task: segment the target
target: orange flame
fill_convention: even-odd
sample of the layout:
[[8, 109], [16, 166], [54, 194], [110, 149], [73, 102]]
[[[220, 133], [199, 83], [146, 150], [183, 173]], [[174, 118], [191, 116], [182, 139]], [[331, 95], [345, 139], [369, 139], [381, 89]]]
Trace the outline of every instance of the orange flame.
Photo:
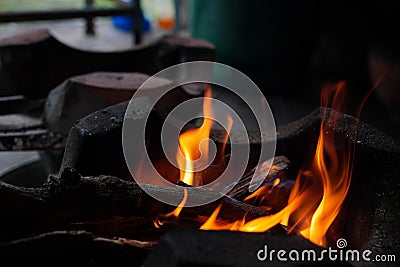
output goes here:
[[224, 230], [239, 231], [243, 226], [245, 222], [245, 218], [236, 221], [231, 223], [225, 222], [225, 221], [218, 223], [217, 218], [219, 212], [222, 207], [221, 203], [214, 211], [210, 217], [207, 220], [200, 228], [202, 230]]
[[[213, 121], [213, 112], [211, 99], [212, 95], [210, 85], [205, 89], [203, 106], [204, 118], [202, 125], [199, 128], [186, 131], [179, 136], [179, 148], [183, 152], [184, 158], [179, 157], [179, 150], [177, 153], [177, 158], [178, 164], [181, 170], [180, 173], [180, 180], [189, 185], [201, 185], [203, 181], [197, 181], [194, 179], [202, 176], [194, 176], [194, 165], [198, 159], [206, 161], [209, 151], [209, 144], [207, 140], [209, 138]], [[154, 221], [154, 226], [159, 229], [163, 224], [163, 220], [170, 217], [179, 217], [179, 215], [187, 201], [187, 190], [185, 187], [184, 192], [184, 197], [182, 201], [174, 211], [161, 216]], [[225, 147], [229, 137], [229, 133], [233, 124], [232, 118], [228, 115], [227, 117], [228, 123], [226, 136], [224, 136], [221, 154], [223, 155]]]
[[186, 203], [188, 194], [186, 188], [184, 188], [184, 194], [183, 199], [179, 205], [171, 212], [161, 216], [155, 220], [153, 221], [154, 225], [156, 228], [160, 228], [164, 223], [165, 219], [166, 219], [171, 217], [178, 218], [182, 210]]
[[[201, 175], [195, 175], [195, 164], [201, 164], [206, 166], [208, 162], [209, 150], [209, 141], [208, 141], [213, 123], [213, 113], [211, 88], [209, 85], [205, 90], [203, 106], [203, 117], [204, 117], [202, 125], [196, 129], [191, 129], [184, 132], [179, 136], [179, 148], [177, 152], [177, 161], [180, 168], [180, 180], [186, 184], [194, 186], [198, 186], [204, 184]], [[225, 148], [233, 122], [232, 118], [227, 114], [227, 126], [226, 133], [223, 139], [223, 143], [220, 152], [221, 157], [223, 157]], [[181, 150], [184, 157], [183, 158], [179, 156]]]
[[262, 199], [267, 195], [271, 193], [274, 187], [275, 187], [280, 183], [280, 179], [278, 178], [276, 178], [273, 182], [272, 187], [270, 187], [266, 185], [262, 186], [257, 190], [253, 193], [245, 198], [244, 201], [246, 202], [252, 200], [256, 200], [254, 199], [260, 198], [260, 202], [262, 202]]
[[[289, 232], [295, 230], [314, 243], [321, 246], [327, 246], [326, 235], [329, 228], [332, 224], [340, 211], [349, 189], [352, 175], [352, 156], [354, 150], [352, 146], [348, 145], [343, 149], [339, 151], [336, 150], [334, 132], [332, 127], [327, 127], [326, 121], [330, 121], [330, 125], [335, 125], [338, 119], [338, 113], [333, 111], [328, 114], [324, 114], [320, 128], [320, 133], [315, 153], [311, 167], [307, 170], [300, 170], [288, 200], [287, 206], [275, 214], [258, 218], [245, 223], [241, 220], [221, 226], [216, 221], [218, 213], [221, 207], [218, 207], [212, 215], [200, 229], [209, 230], [213, 229], [218, 230], [224, 229], [229, 230], [233, 229], [246, 232], [265, 232], [279, 223], [290, 228]], [[328, 87], [324, 89], [321, 95], [321, 102], [322, 106], [328, 106], [332, 95], [332, 108], [340, 110], [344, 102], [345, 82], [340, 82], [334, 87]], [[264, 194], [266, 188], [262, 187], [247, 198], [250, 199]]]
[[[209, 149], [209, 144], [206, 139], [209, 137], [211, 129], [213, 122], [212, 118], [213, 110], [212, 112], [211, 93], [211, 88], [212, 87], [208, 86], [205, 92], [203, 107], [204, 117], [203, 123], [200, 127], [196, 129], [192, 129], [180, 134], [179, 139], [179, 147], [183, 154], [185, 158], [184, 160], [177, 155], [178, 164], [181, 170], [180, 173], [180, 180], [189, 185], [201, 185], [201, 181], [195, 181], [194, 172], [194, 164], [193, 162], [201, 157], [207, 157]], [[207, 159], [202, 158], [203, 161]]]

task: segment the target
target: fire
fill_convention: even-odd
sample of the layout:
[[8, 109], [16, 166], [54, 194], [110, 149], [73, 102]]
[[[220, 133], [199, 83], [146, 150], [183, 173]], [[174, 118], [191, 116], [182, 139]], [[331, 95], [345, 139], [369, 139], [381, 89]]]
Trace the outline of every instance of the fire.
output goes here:
[[261, 203], [264, 197], [265, 198], [266, 195], [270, 194], [274, 187], [275, 187], [280, 183], [280, 179], [278, 178], [276, 178], [273, 182], [272, 186], [270, 189], [269, 187], [265, 185], [261, 186], [258, 190], [253, 193], [245, 198], [244, 201], [247, 202], [251, 200], [257, 200], [259, 197]]
[[[287, 205], [277, 213], [245, 222], [242, 220], [220, 226], [217, 221], [217, 216], [221, 207], [218, 207], [208, 220], [204, 224], [200, 229], [209, 230], [237, 230], [247, 232], [264, 232], [279, 224], [289, 227], [289, 232], [295, 231], [314, 243], [321, 246], [327, 246], [327, 242], [326, 238], [328, 230], [334, 221], [340, 211], [349, 189], [352, 175], [352, 156], [355, 148], [348, 143], [341, 151], [336, 150], [334, 132], [332, 128], [327, 126], [325, 122], [329, 121], [331, 125], [336, 123], [339, 115], [333, 111], [329, 114], [324, 114], [320, 127], [320, 132], [316, 149], [311, 166], [299, 172], [289, 197]], [[332, 99], [331, 105], [333, 109], [341, 110], [344, 101], [345, 91], [345, 83], [341, 82], [334, 87], [328, 87], [323, 90], [321, 97], [321, 102], [322, 106], [326, 106], [330, 105], [329, 101]], [[256, 192], [249, 196], [246, 200], [253, 199], [267, 193], [265, 188], [261, 187]], [[280, 181], [276, 180], [273, 185], [276, 186]]]
[[178, 218], [182, 210], [186, 203], [187, 199], [188, 193], [186, 188], [184, 188], [184, 195], [182, 200], [180, 204], [171, 212], [163, 215], [153, 221], [154, 225], [156, 228], [160, 228], [164, 223], [165, 220], [171, 217], [176, 218]]
[[217, 218], [219, 212], [222, 207], [221, 203], [214, 211], [210, 217], [207, 220], [200, 228], [202, 230], [224, 230], [239, 231], [243, 226], [245, 222], [245, 218], [242, 219], [234, 222], [230, 223], [223, 221], [222, 220], [219, 224]]
[[[191, 129], [184, 132], [179, 136], [179, 147], [177, 153], [177, 161], [180, 168], [180, 180], [188, 185], [195, 186], [202, 185], [203, 182], [200, 175], [195, 175], [195, 164], [199, 164], [207, 162], [209, 153], [209, 144], [208, 140], [213, 122], [212, 94], [210, 85], [205, 90], [204, 96], [203, 109], [203, 117], [204, 117], [202, 125], [196, 129]], [[178, 218], [181, 211], [186, 203], [187, 197], [187, 190], [185, 187], [184, 192], [184, 196], [182, 201], [175, 210], [167, 214], [162, 215], [154, 221], [154, 226], [159, 229], [163, 224], [164, 220], [171, 217]], [[223, 140], [223, 145], [221, 149], [221, 157], [223, 158], [225, 147], [229, 137], [229, 133], [233, 124], [232, 118], [228, 115], [227, 116], [228, 124], [226, 133]], [[180, 150], [183, 154], [183, 158], [178, 155]]]
[[209, 144], [207, 140], [209, 137], [211, 129], [213, 123], [212, 116], [211, 93], [211, 88], [212, 87], [208, 86], [205, 92], [203, 107], [204, 117], [203, 123], [200, 127], [196, 129], [192, 129], [180, 134], [179, 139], [179, 148], [184, 156], [184, 161], [179, 155], [179, 149], [177, 153], [177, 158], [178, 164], [181, 170], [180, 173], [180, 180], [185, 183], [189, 185], [201, 185], [201, 181], [195, 181], [194, 172], [194, 161], [199, 159], [202, 160], [208, 155], [209, 148]]
[[[245, 216], [241, 219], [233, 222], [217, 219], [222, 206], [218, 206], [199, 229], [206, 230], [225, 230], [249, 232], [264, 232], [279, 224], [285, 226], [289, 233], [293, 232], [303, 236], [316, 244], [324, 247], [328, 246], [327, 237], [336, 230], [331, 228], [341, 210], [349, 190], [351, 182], [354, 152], [355, 147], [354, 143], [337, 140], [334, 130], [339, 118], [339, 113], [344, 107], [346, 86], [343, 81], [334, 85], [324, 88], [321, 95], [321, 106], [333, 108], [329, 110], [325, 110], [321, 120], [317, 145], [310, 165], [299, 171], [293, 185], [286, 205], [278, 211], [270, 215], [254, 219], [246, 222]], [[195, 164], [204, 162], [207, 158], [209, 150], [209, 144], [207, 140], [210, 135], [212, 124], [213, 113], [211, 101], [211, 90], [209, 86], [206, 91], [203, 105], [204, 121], [200, 128], [189, 130], [179, 135], [179, 146], [177, 158], [180, 169], [180, 180], [189, 185], [202, 185], [201, 175], [195, 175]], [[268, 198], [275, 187], [283, 183], [287, 184], [288, 180], [282, 182], [280, 178], [276, 178], [272, 184], [262, 186], [243, 201], [251, 201], [262, 204], [264, 199]], [[178, 217], [186, 202], [187, 192], [185, 188], [185, 194], [181, 204], [172, 212], [162, 217]], [[364, 98], [357, 112], [358, 117], [366, 99]], [[155, 223], [156, 227], [162, 226], [162, 221], [158, 220]], [[349, 134], [356, 134], [357, 124], [354, 128]], [[265, 206], [259, 206], [265, 209], [271, 211], [271, 207]], [[225, 139], [228, 140], [230, 128], [229, 128]], [[184, 157], [179, 156], [181, 150]], [[232, 119], [229, 126], [232, 127]]]
[[[196, 129], [191, 129], [180, 134], [179, 139], [179, 148], [177, 152], [177, 161], [180, 168], [180, 180], [188, 185], [197, 186], [202, 185], [203, 183], [201, 176], [195, 175], [195, 170], [194, 168], [195, 164], [202, 164], [207, 162], [209, 153], [209, 143], [208, 141], [213, 123], [213, 113], [211, 88], [209, 85], [205, 90], [203, 106], [203, 117], [204, 117], [202, 125]], [[228, 122], [228, 132], [225, 136], [224, 145], [226, 143], [229, 136], [229, 132], [232, 125], [232, 120], [229, 115], [227, 116]], [[184, 158], [178, 156], [180, 151], [183, 153]], [[222, 150], [222, 155], [225, 147], [223, 145]]]

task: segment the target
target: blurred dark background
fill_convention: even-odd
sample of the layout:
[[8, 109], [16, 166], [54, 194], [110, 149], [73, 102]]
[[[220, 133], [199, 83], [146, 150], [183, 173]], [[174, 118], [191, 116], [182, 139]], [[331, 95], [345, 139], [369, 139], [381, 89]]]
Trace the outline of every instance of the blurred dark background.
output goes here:
[[[399, 138], [400, 110], [400, 42], [397, 30], [399, 26], [399, 1], [343, 1], [289, 0], [275, 1], [255, 0], [251, 1], [235, 0], [140, 0], [143, 13], [141, 44], [146, 44], [166, 34], [185, 35], [206, 39], [216, 45], [217, 61], [234, 66], [252, 78], [268, 98], [276, 117], [277, 124], [284, 124], [299, 118], [319, 106], [319, 96], [322, 87], [328, 83], [343, 80], [347, 81], [350, 93], [350, 108], [354, 109], [362, 96], [377, 83], [385, 71], [384, 78], [366, 105], [361, 118], [394, 137]], [[70, 46], [85, 50], [110, 51], [132, 48], [132, 21], [123, 21], [120, 16], [94, 18], [92, 33], [88, 35], [88, 22], [82, 19], [0, 24], [0, 39], [35, 28], [44, 27], [50, 28], [54, 36]], [[34, 1], [22, 0], [4, 0], [0, 5], [0, 12], [30, 11], [66, 9], [77, 10], [90, 4], [96, 8], [109, 8], [125, 6], [133, 4], [135, 0], [45, 0], [36, 5]]]
[[321, 89], [326, 84], [342, 80], [347, 81], [350, 94], [350, 113], [355, 109], [363, 95], [375, 85], [385, 72], [383, 79], [367, 103], [362, 114], [362, 119], [399, 139], [400, 107], [400, 39], [397, 31], [399, 24], [399, 1], [296, 1], [292, 0], [274, 1], [251, 1], [229, 0], [223, 1], [191, 0], [189, 27], [192, 35], [210, 40], [217, 45], [217, 60], [234, 66], [248, 75], [259, 85], [270, 102], [278, 124], [283, 124], [300, 117], [319, 105], [319, 97]]

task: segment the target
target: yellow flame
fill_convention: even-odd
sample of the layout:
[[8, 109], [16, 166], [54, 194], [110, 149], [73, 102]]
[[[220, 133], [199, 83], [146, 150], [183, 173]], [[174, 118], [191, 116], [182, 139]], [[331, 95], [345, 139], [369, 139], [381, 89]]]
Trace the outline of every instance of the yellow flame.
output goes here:
[[236, 231], [240, 230], [243, 226], [245, 222], [245, 219], [235, 221], [235, 222], [230, 223], [224, 222], [218, 223], [217, 218], [218, 215], [222, 207], [221, 203], [214, 211], [208, 219], [200, 228], [202, 230], [227, 230]]
[[182, 162], [181, 158], [177, 155], [178, 164], [181, 170], [180, 173], [180, 180], [189, 185], [200, 185], [202, 181], [195, 181], [194, 176], [194, 163], [192, 162], [202, 157], [207, 157], [209, 149], [208, 142], [201, 142], [209, 137], [211, 129], [213, 123], [212, 116], [213, 114], [211, 98], [211, 88], [209, 85], [205, 91], [205, 95], [203, 105], [204, 118], [203, 123], [200, 127], [196, 129], [192, 129], [180, 134], [179, 139], [179, 147], [183, 154], [186, 159]]
[[179, 205], [171, 212], [161, 216], [153, 221], [153, 223], [156, 228], [160, 228], [164, 223], [165, 219], [172, 217], [177, 218], [178, 218], [181, 212], [187, 201], [187, 199], [188, 193], [186, 188], [184, 188], [184, 194], [183, 199]]
[[263, 197], [267, 194], [271, 193], [274, 187], [276, 187], [280, 182], [280, 178], [276, 178], [273, 183], [272, 187], [270, 189], [270, 187], [266, 185], [262, 186], [257, 190], [248, 196], [244, 199], [244, 202], [248, 202], [249, 201], [257, 198], [260, 197], [262, 198]]
[[170, 217], [170, 216], [174, 217], [178, 217], [181, 212], [183, 208], [186, 203], [188, 194], [186, 188], [184, 188], [184, 196], [182, 202], [177, 206], [175, 210], [169, 213], [165, 214], [166, 217]]

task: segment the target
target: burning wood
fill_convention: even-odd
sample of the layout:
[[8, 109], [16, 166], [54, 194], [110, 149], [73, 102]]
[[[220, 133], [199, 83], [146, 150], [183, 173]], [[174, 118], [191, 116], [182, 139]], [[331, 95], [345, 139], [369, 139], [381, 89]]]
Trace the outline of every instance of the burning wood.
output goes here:
[[[138, 240], [158, 240], [164, 233], [172, 228], [192, 226], [196, 227], [202, 223], [199, 216], [204, 222], [221, 202], [211, 203], [204, 207], [182, 209], [179, 219], [171, 222], [166, 222], [161, 229], [154, 229], [153, 220], [157, 215], [171, 212], [173, 208], [156, 201], [140, 190], [136, 184], [110, 176], [90, 177], [83, 177], [66, 167], [61, 180], [51, 178], [46, 185], [39, 189], [18, 187], [0, 182], [0, 196], [2, 203], [0, 210], [2, 217], [0, 230], [2, 242], [26, 237], [36, 233], [43, 233], [58, 230], [86, 230], [94, 234], [89, 236], [111, 239], [115, 236]], [[398, 248], [398, 232], [393, 227], [399, 207], [397, 199], [399, 171], [392, 167], [400, 164], [400, 147], [398, 143], [368, 125], [359, 122], [360, 133], [357, 137], [348, 135], [348, 129], [357, 121], [353, 118], [329, 109], [321, 109], [314, 112], [304, 119], [279, 128], [278, 151], [291, 156], [291, 169], [286, 168], [289, 163], [285, 158], [276, 157], [274, 165], [283, 166], [278, 169], [278, 174], [270, 173], [271, 177], [267, 177], [266, 182], [281, 178], [281, 182], [292, 175], [295, 166], [304, 160], [304, 146], [317, 141], [316, 131], [320, 125], [322, 114], [333, 112], [341, 117], [336, 127], [331, 129], [342, 139], [355, 143], [359, 151], [356, 161], [355, 177], [352, 181], [357, 183], [349, 190], [364, 191], [371, 185], [375, 191], [370, 199], [375, 205], [368, 202], [356, 193], [349, 204], [355, 205], [345, 217], [342, 223], [349, 223], [354, 226], [353, 222], [357, 222], [357, 229], [352, 227], [345, 237], [356, 246], [366, 246], [378, 252], [383, 252], [388, 249]], [[248, 204], [238, 202], [226, 197], [221, 200], [223, 204], [218, 220], [226, 225], [241, 218], [250, 210], [247, 219], [256, 218], [267, 215], [266, 211]], [[133, 258], [126, 258], [127, 254], [117, 251], [126, 246], [116, 248], [115, 244], [95, 252], [95, 256], [102, 254], [107, 257], [117, 253], [122, 261], [134, 262]], [[32, 255], [41, 255], [42, 248], [35, 242], [33, 246], [19, 247], [12, 251], [32, 251]], [[69, 246], [77, 251], [84, 251], [87, 256], [92, 247]], [[248, 193], [240, 194], [240, 186], [246, 187], [243, 183], [239, 183], [236, 192], [239, 199], [243, 199]], [[51, 239], [48, 247], [58, 245], [58, 239]], [[291, 235], [285, 237], [281, 236], [277, 239], [283, 243]], [[382, 247], [382, 240], [387, 240], [390, 231], [389, 243]], [[210, 249], [214, 249], [218, 244], [212, 244], [207, 237]], [[183, 193], [165, 189], [172, 194], [178, 194], [183, 197]], [[6, 252], [11, 250], [2, 249], [4, 255], [19, 255]], [[68, 234], [67, 240], [74, 244], [74, 238]], [[67, 251], [69, 256], [83, 254], [75, 254]], [[266, 240], [262, 233], [259, 240]], [[371, 218], [367, 216], [373, 214], [380, 213]], [[147, 253], [141, 255], [143, 261]], [[235, 236], [243, 233], [230, 233]], [[328, 120], [326, 125], [333, 125]], [[9, 243], [2, 243], [2, 248]], [[26, 262], [33, 258], [26, 257]], [[246, 175], [241, 182], [246, 181]], [[151, 186], [158, 191], [157, 186]], [[383, 174], [382, 169], [386, 170]]]
[[[51, 176], [46, 184], [39, 188], [25, 188], [0, 182], [0, 214], [0, 259], [18, 264], [42, 264], [53, 265], [61, 259], [68, 266], [89, 262], [95, 265], [122, 265], [128, 262], [134, 265], [141, 265], [155, 244], [164, 236], [144, 265], [164, 264], [166, 252], [173, 254], [174, 260], [181, 265], [205, 264], [222, 265], [244, 264], [261, 265], [252, 257], [243, 257], [238, 264], [234, 256], [240, 251], [244, 255], [261, 248], [267, 240], [275, 249], [293, 245], [297, 248], [320, 250], [340, 237], [346, 237], [351, 245], [358, 248], [365, 246], [376, 252], [388, 249], [399, 250], [399, 231], [393, 228], [398, 213], [399, 169], [392, 167], [400, 164], [400, 144], [353, 118], [337, 111], [343, 108], [345, 83], [339, 83], [322, 95], [322, 106], [326, 107], [297, 122], [278, 128], [278, 154], [271, 166], [265, 161], [261, 167], [271, 169], [256, 192], [249, 192], [249, 184], [256, 172], [254, 168], [240, 180], [225, 197], [214, 191], [195, 187], [213, 182], [230, 160], [224, 148], [238, 141], [229, 136], [233, 122], [228, 114], [228, 127], [220, 131], [211, 128], [216, 114], [212, 107], [210, 87], [206, 89], [203, 109], [204, 119], [200, 128], [191, 128], [181, 133], [177, 147], [177, 161], [181, 170], [172, 171], [159, 152], [159, 140], [154, 141], [165, 115], [179, 103], [190, 97], [181, 90], [153, 109], [146, 107], [145, 101], [137, 103], [138, 116], [132, 118], [139, 120], [144, 113], [153, 113], [149, 142], [150, 154], [156, 158], [159, 169], [174, 182], [179, 181], [181, 188], [164, 187], [150, 184], [140, 186], [131, 181], [121, 148], [121, 126], [126, 107], [124, 103], [95, 112], [79, 121], [71, 130], [60, 177]], [[195, 59], [212, 59], [214, 54], [212, 45], [192, 38], [166, 37], [155, 43], [125, 52], [99, 54], [74, 50], [58, 42], [46, 30], [0, 42], [0, 58], [7, 58], [2, 69], [22, 94], [34, 98], [43, 97], [63, 77], [104, 68], [111, 70], [138, 70], [151, 73], [175, 63]], [[104, 107], [130, 98], [133, 89], [143, 82], [145, 76], [138, 74], [95, 73], [72, 78], [53, 91], [46, 107], [45, 120], [30, 121], [29, 131], [23, 139], [15, 139], [15, 133], [0, 136], [0, 149], [38, 148], [64, 147], [64, 138], [77, 118]], [[180, 205], [175, 208], [151, 198], [149, 191], [182, 198]], [[209, 138], [217, 142], [220, 150], [209, 168], [197, 172], [198, 165], [207, 164], [210, 156]], [[196, 198], [222, 197], [217, 201], [195, 208], [185, 208], [192, 195]], [[54, 103], [73, 103], [76, 98], [87, 98], [95, 95], [93, 106], [85, 105], [81, 110]], [[251, 146], [257, 149], [260, 145], [260, 133], [249, 133]], [[357, 158], [353, 155], [356, 147], [364, 152]], [[54, 60], [62, 64], [62, 69], [53, 68]], [[256, 235], [238, 232], [267, 232]], [[388, 235], [392, 236], [386, 244], [381, 245]], [[247, 165], [247, 170], [255, 166], [253, 161]], [[112, 96], [108, 92], [111, 87], [116, 94]], [[7, 122], [3, 130], [11, 131]], [[44, 70], [41, 62], [49, 62]], [[234, 231], [197, 231], [202, 230], [227, 230]], [[75, 65], [78, 57], [83, 64]], [[177, 228], [191, 228], [168, 232]], [[361, 113], [361, 104], [356, 117]], [[138, 175], [145, 176], [145, 170]]]
[[[285, 155], [291, 159], [291, 170], [287, 174], [284, 160], [282, 160], [283, 174], [272, 176], [266, 180], [267, 192], [272, 187], [276, 178], [280, 178], [280, 182], [273, 188], [265, 202], [259, 202], [260, 198], [248, 200], [250, 204], [260, 205], [264, 209], [265, 215], [281, 211], [287, 203], [294, 182], [289, 177], [296, 177], [295, 173], [305, 165], [311, 166], [307, 158], [311, 151], [316, 150], [322, 121], [327, 130], [336, 134], [335, 147], [343, 142], [356, 145], [362, 151], [385, 151], [381, 153], [395, 153], [397, 145], [387, 137], [367, 125], [360, 123], [355, 119], [331, 109], [319, 109], [306, 117], [288, 125], [278, 127], [278, 153]], [[104, 121], [110, 121], [110, 117], [114, 117], [118, 120], [122, 119], [126, 106], [121, 104], [109, 108], [106, 115], [99, 112], [82, 120], [76, 129], [76, 133], [93, 134], [84, 138], [90, 139], [99, 136], [110, 145], [110, 149], [106, 147], [93, 147], [85, 152], [85, 157], [78, 161], [79, 152], [73, 152], [74, 160], [70, 157], [64, 163], [64, 167], [80, 163], [80, 167], [86, 169], [85, 174], [87, 175], [92, 173], [98, 175], [98, 169], [88, 169], [86, 163], [95, 162], [94, 167], [98, 168], [99, 162], [98, 158], [112, 153], [114, 158], [123, 157], [121, 152], [115, 152], [115, 148], [120, 147], [119, 129], [121, 125], [113, 124], [105, 131], [97, 127], [92, 127], [90, 123], [96, 115], [100, 118], [105, 117]], [[339, 214], [342, 225], [351, 220], [361, 220], [360, 231], [351, 239], [357, 246], [366, 242], [362, 232], [367, 230], [369, 219], [364, 216], [369, 212], [367, 207], [365, 213], [352, 211], [353, 215], [349, 217]], [[245, 177], [228, 195], [242, 200], [249, 195], [246, 188]], [[230, 214], [225, 209], [231, 211], [235, 209], [224, 204], [220, 211], [223, 215], [219, 219], [228, 223], [241, 219], [243, 216], [237, 217], [236, 211]], [[165, 224], [178, 223], [188, 217], [196, 218], [198, 214], [190, 209], [184, 208], [178, 220], [167, 220]], [[148, 209], [156, 212], [151, 215], [155, 217], [170, 212], [173, 208], [165, 209], [158, 207]], [[224, 143], [226, 133], [211, 135], [211, 137], [219, 143]], [[367, 162], [377, 158], [369, 152], [365, 155], [361, 152], [362, 159]], [[212, 212], [209, 208], [206, 212], [201, 212], [201, 208], [197, 209], [203, 215], [199, 216], [204, 222]], [[252, 144], [256, 149], [259, 144], [258, 135], [251, 136]], [[360, 135], [351, 134], [349, 129], [353, 129], [358, 123]], [[212, 211], [217, 208], [219, 203], [213, 203]], [[74, 143], [81, 147], [87, 141]], [[197, 226], [198, 221], [187, 222]], [[120, 169], [127, 168], [122, 163]], [[374, 177], [371, 172], [365, 175]], [[110, 164], [102, 163], [101, 166], [107, 166]], [[99, 141], [92, 144], [105, 143]], [[116, 131], [110, 131], [114, 126]], [[397, 157], [391, 157], [390, 162]], [[277, 164], [278, 157], [273, 164]], [[115, 161], [122, 162], [122, 158]], [[179, 195], [183, 198], [183, 191]], [[330, 119], [326, 116], [331, 113]], [[358, 168], [357, 173], [363, 170]], [[229, 220], [224, 219], [229, 215]], [[383, 144], [380, 140], [386, 140]], [[296, 231], [297, 227], [291, 230]], [[66, 151], [66, 155], [71, 154]], [[247, 222], [251, 217], [247, 217]], [[357, 175], [356, 179], [360, 179]]]
[[[339, 117], [334, 113], [330, 113], [330, 117], [324, 117], [320, 127], [320, 133], [314, 158], [311, 167], [300, 170], [285, 207], [277, 212], [271, 215], [253, 220], [245, 220], [244, 218], [235, 222], [222, 226], [216, 223], [219, 207], [201, 228], [209, 230], [214, 229], [226, 229], [243, 231], [248, 232], [263, 232], [278, 224], [289, 227], [289, 232], [295, 230], [299, 231], [302, 235], [318, 245], [327, 246], [326, 234], [339, 212], [345, 199], [350, 186], [352, 171], [353, 150], [351, 145], [344, 143], [345, 148], [340, 154], [336, 151], [334, 131], [326, 126], [325, 121], [333, 120], [334, 128]], [[341, 110], [345, 96], [345, 87], [343, 82], [335, 86], [325, 88], [321, 96], [321, 102], [322, 106], [327, 106], [332, 100], [332, 107]], [[269, 194], [274, 186], [278, 185], [281, 181], [277, 180], [272, 184], [272, 189], [268, 190], [264, 187], [258, 188], [257, 196]], [[354, 125], [349, 134], [354, 135], [358, 125]]]
[[[336, 240], [330, 235], [334, 234], [337, 238], [338, 231], [333, 224], [341, 210], [350, 187], [353, 169], [354, 151], [354, 142], [336, 138], [334, 130], [340, 120], [340, 114], [331, 110], [323, 114], [320, 125], [318, 141], [312, 163], [300, 169], [295, 181], [285, 181], [281, 184], [281, 179], [276, 179], [258, 189], [256, 193], [246, 198], [245, 201], [261, 198], [257, 205], [264, 205], [267, 198], [272, 203], [271, 193], [279, 186], [286, 194], [287, 198], [276, 198], [275, 207], [267, 206], [263, 208], [273, 213], [253, 220], [245, 217], [232, 222], [218, 221], [218, 214], [222, 209], [222, 205], [218, 206], [214, 212], [200, 228], [204, 230], [235, 230], [249, 232], [264, 232], [279, 224], [288, 227], [288, 232], [296, 232], [320, 246], [328, 246], [328, 240]], [[181, 139], [191, 136], [193, 148], [184, 152], [187, 160], [181, 172], [181, 180], [188, 181], [189, 185], [193, 183], [193, 157], [188, 151], [201, 151], [200, 141], [209, 136], [209, 131], [206, 131], [206, 136], [198, 135], [196, 131], [189, 132], [180, 135], [180, 145], [182, 150]], [[321, 106], [331, 106], [338, 110], [342, 109], [345, 96], [345, 83], [341, 83], [326, 88], [322, 94]], [[357, 135], [358, 121], [347, 129], [348, 136], [354, 139]], [[207, 99], [204, 103], [205, 114], [212, 108], [207, 106]], [[197, 130], [201, 132], [203, 126], [209, 124], [205, 119], [203, 125]], [[341, 151], [336, 151], [338, 143], [342, 147]], [[361, 106], [358, 111], [359, 116]]]
[[[262, 177], [264, 180], [263, 184], [267, 183], [268, 184], [275, 181], [276, 179], [280, 179], [288, 177], [288, 172], [290, 161], [284, 156], [275, 156], [273, 162], [272, 166], [267, 176], [268, 177]], [[248, 191], [250, 182], [253, 177], [255, 171], [255, 167], [245, 175], [239, 181], [234, 187], [227, 195], [236, 199], [242, 200], [252, 194]], [[263, 169], [260, 173], [264, 173]], [[266, 162], [263, 164], [267, 164]]]
[[[53, 229], [55, 225], [63, 225], [73, 222], [82, 222], [85, 217], [93, 219], [99, 216], [112, 215], [116, 216], [133, 217], [137, 216], [153, 218], [157, 215], [166, 213], [171, 210], [170, 206], [157, 201], [141, 190], [137, 184], [110, 176], [90, 177], [82, 177], [76, 172], [71, 169], [65, 169], [60, 181], [53, 177], [42, 188], [26, 188], [14, 186], [0, 182], [0, 199], [3, 204], [0, 208], [3, 220], [0, 224], [4, 226], [0, 229], [7, 229], [3, 236], [9, 238], [14, 235], [33, 232], [40, 226], [40, 230]], [[209, 216], [221, 201], [224, 205], [224, 211], [220, 216], [229, 221], [245, 214], [250, 218], [256, 218], [267, 214], [264, 210], [224, 196], [222, 199], [201, 207], [185, 209], [185, 215], [190, 217], [203, 216]], [[141, 185], [150, 191], [162, 191], [166, 194], [183, 195], [181, 189], [162, 187], [151, 185]], [[205, 197], [217, 193], [196, 188], [184, 188], [189, 191], [195, 190], [198, 197]], [[28, 222], [31, 227], [25, 227]]]

